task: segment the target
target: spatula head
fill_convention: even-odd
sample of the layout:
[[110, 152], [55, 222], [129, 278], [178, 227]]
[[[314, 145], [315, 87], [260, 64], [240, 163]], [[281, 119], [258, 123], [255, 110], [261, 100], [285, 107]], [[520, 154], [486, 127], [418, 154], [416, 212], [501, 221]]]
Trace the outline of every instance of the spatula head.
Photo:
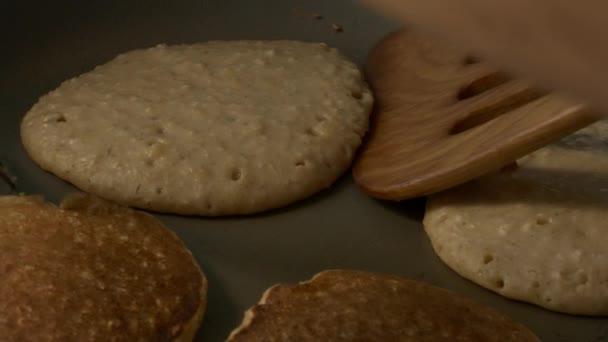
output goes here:
[[408, 30], [400, 30], [387, 36], [372, 51], [367, 64], [368, 79], [375, 93], [376, 105], [370, 133], [354, 167], [354, 178], [358, 185], [372, 196], [383, 199], [400, 200], [426, 195], [449, 188], [498, 169], [543, 146], [586, 126], [599, 119], [582, 104], [560, 96], [539, 91], [520, 81], [514, 80], [452, 47]]

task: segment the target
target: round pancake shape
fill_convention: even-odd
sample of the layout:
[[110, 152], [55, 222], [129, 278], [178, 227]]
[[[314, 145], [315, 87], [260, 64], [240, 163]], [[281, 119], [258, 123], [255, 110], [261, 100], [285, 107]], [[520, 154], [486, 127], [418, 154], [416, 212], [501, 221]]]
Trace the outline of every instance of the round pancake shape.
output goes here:
[[539, 341], [529, 330], [503, 315], [470, 300], [445, 290], [423, 283], [389, 275], [349, 270], [328, 270], [315, 275], [311, 280], [295, 285], [276, 285], [267, 290], [259, 303], [247, 311], [241, 325], [230, 334], [229, 341], [440, 341]]
[[348, 169], [366, 131], [373, 102], [373, 97], [359, 69], [336, 50], [324, 44], [292, 41], [213, 41], [190, 45], [160, 46], [125, 53], [85, 74], [65, 82], [38, 101], [24, 117], [21, 127], [22, 142], [27, 152], [40, 166], [86, 191], [121, 204], [162, 212], [208, 216], [250, 214], [284, 206], [309, 196], [329, 186]]
[[551, 310], [567, 313], [590, 315], [608, 315], [608, 170], [608, 122], [601, 121], [519, 160], [517, 167], [492, 174], [451, 190], [430, 196], [424, 220], [425, 229], [438, 256], [450, 267], [465, 278], [507, 297], [536, 304]]
[[191, 341], [201, 323], [206, 306], [207, 281], [193, 257], [176, 235], [150, 215], [114, 205], [90, 196], [76, 195], [65, 198], [60, 209], [36, 196], [0, 196], [0, 301], [0, 341]]

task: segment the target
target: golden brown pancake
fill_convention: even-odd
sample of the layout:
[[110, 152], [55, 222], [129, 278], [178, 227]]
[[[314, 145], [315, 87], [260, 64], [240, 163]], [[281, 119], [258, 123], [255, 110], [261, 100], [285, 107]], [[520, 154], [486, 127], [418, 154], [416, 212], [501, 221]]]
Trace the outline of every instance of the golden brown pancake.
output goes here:
[[267, 290], [260, 302], [246, 312], [243, 322], [229, 337], [228, 341], [418, 341], [540, 341], [529, 330], [501, 314], [454, 293], [419, 282], [389, 275], [347, 270], [332, 270], [319, 273], [309, 281], [294, 285], [276, 285]]
[[0, 341], [176, 341], [191, 340], [201, 321], [206, 305], [206, 279], [191, 254], [177, 236], [151, 215], [121, 207], [84, 195], [65, 198], [60, 209], [46, 202], [41, 197], [0, 196], [0, 314]]

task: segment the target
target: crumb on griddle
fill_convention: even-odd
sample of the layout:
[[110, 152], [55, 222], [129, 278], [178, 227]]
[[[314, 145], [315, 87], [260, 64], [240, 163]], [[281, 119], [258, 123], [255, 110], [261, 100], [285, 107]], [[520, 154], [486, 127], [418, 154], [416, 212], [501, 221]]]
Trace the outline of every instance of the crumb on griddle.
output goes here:
[[334, 32], [339, 33], [343, 32], [344, 30], [343, 26], [338, 24], [332, 24], [332, 30], [333, 28]]

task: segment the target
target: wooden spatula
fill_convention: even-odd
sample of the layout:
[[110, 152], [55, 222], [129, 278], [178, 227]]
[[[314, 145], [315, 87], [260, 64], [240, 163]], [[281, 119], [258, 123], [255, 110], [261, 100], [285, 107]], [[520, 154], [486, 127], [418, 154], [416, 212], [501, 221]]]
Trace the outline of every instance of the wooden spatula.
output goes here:
[[575, 95], [604, 112], [608, 112], [608, 88], [605, 84], [608, 76], [608, 28], [606, 21], [608, 10], [608, 1], [604, 0], [415, 0], [359, 0], [389, 16], [402, 20], [409, 26], [442, 37], [471, 51], [503, 69], [548, 87]]
[[376, 104], [370, 133], [354, 167], [354, 177], [359, 186], [372, 196], [383, 199], [398, 200], [427, 195], [465, 182], [502, 167], [543, 146], [590, 124], [599, 118], [578, 102], [533, 88], [523, 82], [512, 79], [443, 42], [432, 40], [408, 30], [401, 30], [386, 37], [372, 51], [367, 64], [367, 76], [376, 96]]

